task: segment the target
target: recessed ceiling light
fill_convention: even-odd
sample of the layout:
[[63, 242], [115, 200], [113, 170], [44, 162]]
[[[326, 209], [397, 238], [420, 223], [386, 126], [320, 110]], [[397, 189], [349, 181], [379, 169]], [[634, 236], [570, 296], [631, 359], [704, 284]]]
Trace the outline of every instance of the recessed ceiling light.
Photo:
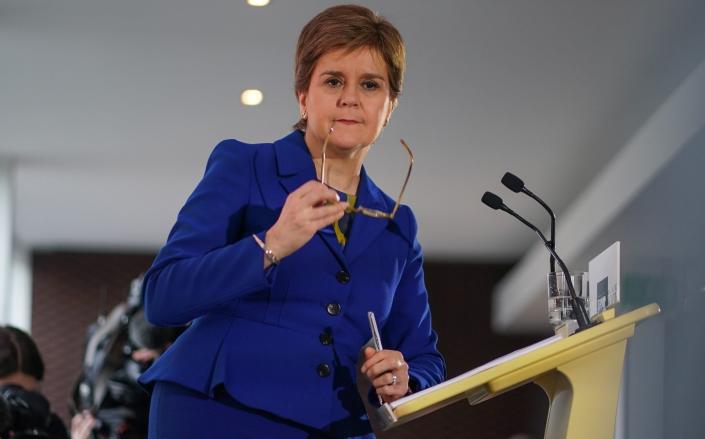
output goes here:
[[252, 6], [257, 7], [262, 7], [268, 5], [270, 2], [270, 0], [246, 0], [246, 3]]
[[243, 105], [250, 106], [254, 106], [258, 105], [262, 102], [263, 98], [263, 94], [260, 90], [256, 89], [245, 89], [241, 94], [241, 101]]

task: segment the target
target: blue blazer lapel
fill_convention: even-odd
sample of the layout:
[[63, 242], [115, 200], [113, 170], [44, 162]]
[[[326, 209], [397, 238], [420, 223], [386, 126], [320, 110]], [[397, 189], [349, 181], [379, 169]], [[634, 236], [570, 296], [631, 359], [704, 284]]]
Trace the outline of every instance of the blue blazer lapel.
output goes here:
[[[390, 220], [377, 218], [373, 218], [360, 214], [356, 214], [352, 224], [352, 229], [350, 233], [350, 239], [345, 248], [344, 253], [348, 262], [351, 263], [365, 251], [371, 244], [388, 226]], [[387, 212], [391, 212], [393, 205], [388, 202], [380, 190], [371, 180], [368, 176], [363, 165], [358, 190], [358, 205]]]
[[[272, 194], [266, 202], [269, 207], [281, 210], [287, 196], [308, 181], [317, 179], [311, 155], [305, 143], [303, 135], [299, 130], [294, 132], [280, 140], [274, 142], [274, 149], [279, 183], [284, 190], [279, 190], [277, 195]], [[341, 247], [334, 234], [319, 230], [316, 234], [336, 257], [344, 268], [348, 269]]]
[[256, 151], [254, 168], [256, 181], [265, 206], [278, 215], [282, 208], [289, 193], [293, 191], [308, 180], [315, 178], [315, 172], [312, 168], [310, 155], [303, 142], [303, 137], [300, 132], [296, 131], [276, 141], [272, 144], [262, 144]]
[[312, 159], [303, 139], [303, 134], [299, 130], [294, 132], [283, 138], [274, 142], [274, 151], [277, 170], [277, 176], [280, 184], [284, 191], [280, 192], [280, 198], [272, 201], [276, 203], [281, 208], [285, 202], [286, 196], [308, 181], [316, 179], [315, 169], [312, 163]]

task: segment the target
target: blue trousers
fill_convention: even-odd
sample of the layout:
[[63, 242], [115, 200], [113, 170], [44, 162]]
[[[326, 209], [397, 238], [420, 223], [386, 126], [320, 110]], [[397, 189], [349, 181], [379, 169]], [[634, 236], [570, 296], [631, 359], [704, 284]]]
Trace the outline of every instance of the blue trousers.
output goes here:
[[174, 383], [159, 381], [154, 386], [151, 401], [149, 423], [149, 439], [206, 438], [271, 438], [294, 439], [326, 439], [331, 437], [324, 432], [273, 415], [262, 411], [246, 407], [236, 401], [223, 389], [219, 389], [213, 399]]

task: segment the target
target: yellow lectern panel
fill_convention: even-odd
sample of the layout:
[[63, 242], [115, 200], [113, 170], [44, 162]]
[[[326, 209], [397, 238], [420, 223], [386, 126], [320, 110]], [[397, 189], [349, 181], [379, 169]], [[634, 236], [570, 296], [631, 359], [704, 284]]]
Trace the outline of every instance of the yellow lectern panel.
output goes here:
[[615, 419], [626, 340], [634, 334], [635, 325], [640, 321], [660, 313], [658, 304], [650, 304], [565, 338], [552, 338], [539, 343], [527, 350], [521, 350], [507, 356], [486, 368], [481, 367], [418, 393], [380, 407], [371, 417], [373, 422], [384, 430], [412, 420], [462, 399], [467, 399], [472, 404], [476, 404], [527, 383], [534, 382], [544, 388], [551, 402], [545, 438], [612, 438], [614, 423], [606, 422], [606, 429], [588, 425], [587, 412], [592, 419]]

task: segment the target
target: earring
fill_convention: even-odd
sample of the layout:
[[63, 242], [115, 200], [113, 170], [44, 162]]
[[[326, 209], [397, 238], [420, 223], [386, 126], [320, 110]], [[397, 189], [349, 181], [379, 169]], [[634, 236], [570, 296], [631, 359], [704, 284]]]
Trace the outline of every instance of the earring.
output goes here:
[[301, 115], [301, 119], [306, 120], [307, 118], [307, 113], [305, 109]]

